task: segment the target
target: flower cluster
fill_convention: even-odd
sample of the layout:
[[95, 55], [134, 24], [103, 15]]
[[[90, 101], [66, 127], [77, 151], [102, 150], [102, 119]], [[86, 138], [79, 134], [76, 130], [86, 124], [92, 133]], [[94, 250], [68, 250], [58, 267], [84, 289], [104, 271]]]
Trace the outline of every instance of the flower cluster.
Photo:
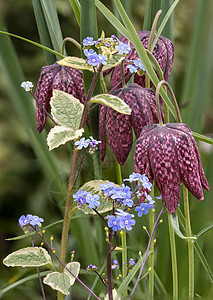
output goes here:
[[78, 205], [81, 206], [84, 204], [86, 204], [90, 207], [88, 208], [94, 209], [100, 205], [100, 201], [99, 200], [100, 198], [97, 194], [93, 195], [90, 193], [85, 191], [79, 190], [78, 191], [78, 192], [73, 195], [74, 201], [77, 201]]
[[86, 139], [84, 138], [86, 137], [84, 137], [79, 140], [75, 142], [75, 146], [77, 146], [76, 149], [78, 150], [82, 150], [83, 148], [87, 148], [89, 145], [89, 153], [91, 154], [96, 150], [98, 149], [98, 144], [102, 142], [100, 141], [95, 140], [91, 135], [90, 138]]
[[26, 216], [24, 215], [21, 216], [18, 221], [20, 227], [25, 231], [29, 230], [30, 228], [39, 226], [43, 225], [41, 223], [45, 221], [41, 218], [35, 215], [27, 214]]
[[[132, 50], [130, 46], [129, 45], [119, 41], [117, 37], [113, 35], [111, 38], [105, 38], [104, 36], [96, 41], [93, 40], [93, 37], [88, 37], [83, 40], [83, 49], [84, 53], [87, 58], [86, 60], [87, 64], [88, 64], [96, 68], [99, 64], [106, 65], [109, 58], [111, 58], [112, 54], [117, 52], [121, 55], [125, 55], [129, 54]], [[98, 49], [101, 49], [102, 53], [100, 54], [94, 51], [95, 50], [91, 47], [93, 46]]]
[[130, 214], [120, 209], [118, 209], [116, 213], [115, 211], [116, 216], [112, 215], [110, 216], [108, 216], [108, 226], [114, 231], [120, 230], [124, 230], [126, 229], [128, 231], [132, 230], [132, 226], [136, 225], [135, 224], [134, 215], [132, 214]]

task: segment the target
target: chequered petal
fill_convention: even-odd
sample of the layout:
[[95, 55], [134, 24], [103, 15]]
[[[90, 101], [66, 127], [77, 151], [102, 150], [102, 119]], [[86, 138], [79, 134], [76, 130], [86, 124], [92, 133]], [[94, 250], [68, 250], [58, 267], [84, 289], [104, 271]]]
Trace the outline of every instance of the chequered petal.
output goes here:
[[133, 139], [132, 134], [132, 130], [130, 116], [119, 113], [116, 111], [110, 108], [108, 108], [106, 114], [106, 130], [108, 141], [108, 143], [118, 162], [121, 165], [125, 162], [130, 152], [132, 145]]
[[[52, 96], [52, 85], [53, 79], [56, 74], [60, 69], [59, 65], [55, 63], [54, 65], [42, 67], [40, 77], [38, 81], [37, 86], [35, 92], [35, 97], [40, 104], [44, 107], [46, 111], [49, 109], [49, 105], [50, 99]], [[38, 133], [40, 133], [43, 129], [45, 125], [46, 121], [46, 114], [38, 104], [36, 102], [36, 128]]]
[[199, 171], [199, 164], [198, 162], [196, 153], [192, 142], [186, 133], [179, 131], [174, 130], [170, 130], [171, 134], [173, 134], [173, 140], [175, 141], [178, 160], [179, 164], [180, 176], [180, 181], [183, 182], [187, 189], [197, 198], [201, 201], [205, 200], [204, 199], [201, 183]]
[[169, 130], [165, 127], [157, 127], [153, 133], [150, 141], [149, 148], [149, 155], [152, 171], [157, 185], [160, 191], [166, 206], [170, 213], [174, 213], [176, 209], [179, 202], [180, 196], [180, 175], [177, 154], [175, 148], [175, 141], [172, 136]]
[[102, 142], [99, 144], [100, 156], [101, 161], [104, 161], [104, 159], [106, 152], [106, 146], [105, 129], [105, 123], [106, 113], [107, 107], [103, 105], [101, 105], [99, 111], [99, 140]]
[[190, 129], [186, 124], [182, 123], [170, 123], [166, 125], [167, 127], [175, 129], [180, 131], [181, 132], [186, 133], [190, 139], [192, 143], [192, 147], [193, 147], [196, 154], [196, 156], [198, 163], [199, 172], [201, 183], [203, 188], [208, 191], [209, 189], [209, 185], [205, 176], [204, 171], [202, 165], [201, 159], [198, 147], [196, 142]]
[[134, 160], [134, 172], [146, 175], [151, 183], [153, 182], [153, 178], [149, 157], [149, 144], [152, 137], [152, 133], [155, 129], [157, 125], [149, 125], [144, 127], [139, 138], [137, 140], [135, 145]]

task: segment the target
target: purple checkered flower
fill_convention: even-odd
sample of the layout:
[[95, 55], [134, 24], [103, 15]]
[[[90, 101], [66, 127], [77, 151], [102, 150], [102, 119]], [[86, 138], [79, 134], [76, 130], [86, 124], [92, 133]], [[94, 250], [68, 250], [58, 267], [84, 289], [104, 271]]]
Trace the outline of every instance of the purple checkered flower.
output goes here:
[[131, 115], [122, 114], [116, 111], [109, 107], [103, 105], [100, 107], [99, 122], [99, 140], [102, 142], [99, 147], [100, 151], [100, 158], [103, 162], [105, 155], [106, 151], [106, 147], [105, 130], [108, 141], [108, 143], [117, 160], [120, 165], [124, 164], [131, 150], [133, 141], [132, 128], [133, 127], [136, 137], [138, 138], [141, 132], [142, 128], [146, 125], [153, 124], [153, 121], [158, 123], [157, 110], [155, 100], [155, 92], [151, 89], [147, 89], [143, 88], [138, 85], [133, 83], [134, 84], [130, 84], [123, 89], [119, 89], [111, 93], [123, 100], [132, 109]]
[[170, 213], [174, 213], [178, 205], [180, 197], [180, 185], [182, 182], [192, 194], [201, 201], [204, 201], [203, 188], [209, 191], [209, 186], [204, 173], [198, 148], [191, 131], [187, 125], [182, 123], [170, 123], [160, 126], [155, 124], [144, 127], [139, 138], [136, 142], [134, 158], [134, 166], [135, 172], [146, 174], [152, 184], [154, 178], [155, 180], [166, 206]]
[[[160, 36], [154, 48], [153, 53], [159, 64], [161, 68], [164, 72], [164, 77], [166, 81], [168, 81], [172, 66], [173, 62], [174, 54], [174, 50], [173, 43], [165, 37]], [[145, 87], [145, 74], [133, 73], [131, 71], [135, 70], [131, 66], [130, 69], [126, 66], [130, 65], [129, 60], [133, 61], [138, 59], [138, 56], [136, 50], [132, 48], [134, 48], [133, 44], [130, 43], [130, 46], [133, 50], [129, 54], [128, 53], [124, 62], [124, 75], [126, 83], [130, 78], [134, 74], [134, 82], [138, 84], [142, 87]], [[116, 67], [112, 69], [105, 72], [105, 75], [109, 74], [112, 70], [111, 81], [111, 89], [115, 88], [120, 88], [122, 80], [120, 66], [116, 66]], [[144, 48], [147, 48], [150, 34], [150, 32], [146, 31], [137, 31], [138, 35]], [[127, 38], [123, 36], [120, 38], [120, 42], [127, 44], [128, 42]], [[133, 64], [136, 66], [137, 62]]]
[[[42, 67], [41, 73], [37, 85], [35, 92], [35, 97], [37, 100], [44, 108], [47, 112], [49, 109], [50, 99], [52, 96], [53, 89], [57, 89], [73, 95], [75, 98], [79, 99], [81, 103], [85, 103], [85, 98], [84, 85], [82, 71], [80, 70], [65, 66], [62, 66], [56, 63], [55, 64], [47, 66]], [[46, 123], [46, 114], [44, 110], [36, 103], [36, 128], [38, 133], [41, 133]]]

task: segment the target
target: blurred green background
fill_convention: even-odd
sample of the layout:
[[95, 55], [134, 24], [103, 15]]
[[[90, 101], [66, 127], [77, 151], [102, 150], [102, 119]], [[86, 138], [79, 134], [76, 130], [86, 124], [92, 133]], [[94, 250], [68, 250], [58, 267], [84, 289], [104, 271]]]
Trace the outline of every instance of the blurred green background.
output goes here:
[[[33, 81], [35, 87], [40, 73], [41, 67], [48, 64], [43, 51], [37, 47], [15, 38], [10, 39], [0, 33], [0, 234], [0, 266], [1, 270], [0, 283], [0, 288], [4, 288], [17, 280], [33, 273], [31, 270], [7, 268], [2, 263], [2, 259], [11, 252], [25, 246], [29, 246], [30, 240], [25, 240], [9, 242], [4, 240], [22, 233], [17, 224], [18, 219], [22, 214], [33, 213], [45, 219], [45, 225], [63, 218], [63, 211], [66, 182], [69, 173], [70, 159], [70, 150], [68, 146], [59, 148], [48, 156], [48, 151], [45, 145], [45, 133], [39, 136], [35, 131], [35, 114], [30, 96], [20, 88], [20, 83], [25, 80]], [[183, 120], [196, 132], [213, 137], [213, 87], [212, 83], [213, 73], [213, 4], [211, 0], [181, 0], [177, 6], [163, 34], [174, 42], [175, 52], [175, 58], [170, 81], [172, 85], [181, 108]], [[80, 261], [84, 269], [90, 262], [102, 267], [104, 262], [105, 248], [103, 225], [99, 220], [87, 218], [81, 219], [81, 215], [71, 223], [70, 250], [76, 250], [76, 259]], [[40, 43], [32, 2], [27, 0], [0, 0], [0, 29], [16, 34]], [[213, 194], [212, 190], [213, 176], [213, 146], [202, 142], [198, 142], [204, 168], [211, 190], [205, 193], [205, 200], [202, 204], [190, 194], [190, 202], [192, 229], [195, 234], [213, 222]], [[156, 271], [160, 280], [156, 286], [156, 299], [161, 299], [165, 287], [170, 296], [172, 291], [170, 252], [168, 233], [167, 219], [164, 215], [164, 222], [157, 230], [156, 261]], [[68, 0], [55, 0], [57, 10], [63, 38], [69, 36], [79, 41], [80, 37], [80, 31], [70, 4]], [[177, 238], [179, 280], [180, 288], [180, 299], [184, 299], [187, 292], [187, 243]], [[213, 287], [204, 269], [196, 256], [195, 291], [203, 299], [213, 299]], [[41, 299], [40, 289], [37, 279], [18, 287], [3, 295], [3, 299]], [[147, 242], [147, 238], [142, 230], [141, 219], [134, 230], [128, 236], [129, 256], [137, 260], [138, 251], [143, 250]], [[146, 5], [146, 0], [125, 1], [126, 7], [137, 30], [142, 30]], [[201, 237], [199, 242], [210, 266], [213, 270], [213, 232], [210, 230]], [[103, 29], [107, 36], [116, 33], [112, 26], [101, 13], [97, 11], [99, 36]], [[114, 180], [114, 170], [113, 159], [109, 152], [103, 165], [105, 177]], [[76, 284], [69, 299], [87, 299], [87, 293]], [[58, 252], [61, 228], [60, 224], [48, 231], [47, 235], [54, 234], [54, 245]], [[81, 180], [87, 180], [92, 179], [93, 174], [86, 174], [91, 162], [89, 158], [84, 163]], [[142, 293], [146, 294], [147, 283], [145, 278], [134, 298], [142, 299]], [[122, 169], [123, 176], [127, 177], [132, 169], [132, 162], [130, 158]], [[73, 56], [79, 56], [78, 49], [71, 44], [67, 44], [67, 53]], [[49, 287], [45, 287], [47, 294], [47, 299], [55, 299], [54, 293]], [[104, 0], [104, 4], [113, 12], [114, 7], [111, 2]], [[91, 284], [95, 276], [82, 277]], [[163, 8], [169, 5], [173, 1], [162, 1]], [[56, 174], [60, 176], [64, 182], [61, 187]], [[145, 217], [142, 225], [148, 224]], [[101, 291], [101, 284], [96, 290]], [[53, 55], [49, 61], [54, 59]]]

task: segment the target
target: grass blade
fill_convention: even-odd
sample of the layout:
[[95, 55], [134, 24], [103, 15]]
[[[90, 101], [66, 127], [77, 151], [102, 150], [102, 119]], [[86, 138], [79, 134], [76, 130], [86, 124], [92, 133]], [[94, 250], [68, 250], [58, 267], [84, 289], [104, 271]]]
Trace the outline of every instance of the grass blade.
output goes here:
[[71, 5], [76, 19], [79, 26], [80, 26], [80, 16], [81, 6], [78, 0], [69, 0], [69, 1]]

